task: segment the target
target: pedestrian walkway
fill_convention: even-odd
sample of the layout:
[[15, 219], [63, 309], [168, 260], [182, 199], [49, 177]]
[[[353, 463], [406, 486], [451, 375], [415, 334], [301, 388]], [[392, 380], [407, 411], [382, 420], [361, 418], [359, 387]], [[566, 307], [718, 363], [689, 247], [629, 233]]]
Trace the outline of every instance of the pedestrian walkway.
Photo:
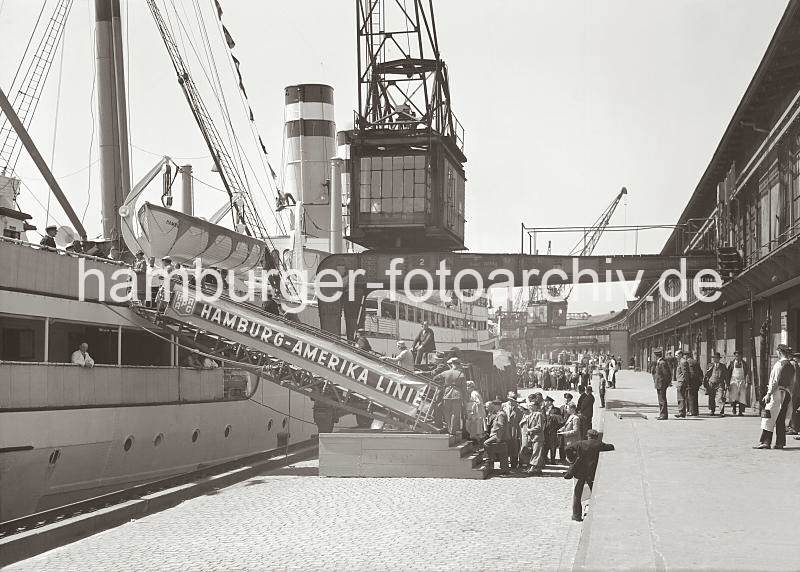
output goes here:
[[[657, 421], [657, 397], [650, 374], [622, 372], [616, 389], [608, 391], [603, 440], [614, 444], [617, 450], [601, 454], [590, 510], [584, 528], [575, 564], [577, 569], [679, 570], [684, 569], [797, 570], [800, 565], [794, 526], [800, 510], [800, 496], [795, 492], [800, 456], [800, 441], [789, 439], [786, 450], [753, 450], [760, 432], [760, 419], [749, 409], [749, 417], [709, 418], [701, 390], [700, 418], [674, 419], [677, 408], [674, 388], [669, 389], [670, 421]], [[619, 413], [642, 412], [647, 419], [614, 416]]]

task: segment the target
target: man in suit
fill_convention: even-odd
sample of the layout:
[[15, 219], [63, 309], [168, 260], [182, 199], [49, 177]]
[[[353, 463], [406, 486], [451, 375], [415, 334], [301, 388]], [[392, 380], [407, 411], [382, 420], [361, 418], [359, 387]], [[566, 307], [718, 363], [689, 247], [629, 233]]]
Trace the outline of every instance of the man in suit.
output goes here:
[[48, 225], [45, 230], [45, 234], [40, 242], [40, 246], [47, 248], [56, 249], [56, 244], [54, 238], [57, 232], [57, 227], [54, 225]]
[[721, 363], [721, 357], [720, 353], [715, 351], [712, 357], [712, 362], [706, 372], [704, 378], [708, 391], [708, 404], [709, 412], [711, 416], [717, 415], [717, 409], [719, 417], [724, 417], [725, 413], [725, 399], [728, 383], [728, 370], [725, 364]]
[[421, 330], [416, 337], [412, 345], [412, 350], [415, 354], [415, 364], [418, 365], [422, 363], [424, 356], [431, 352], [435, 352], [435, 338], [433, 330], [429, 326], [427, 322], [423, 322]]
[[507, 446], [511, 469], [517, 469], [522, 436], [520, 426], [524, 413], [517, 400], [517, 394], [514, 390], [507, 392], [507, 399], [502, 405], [502, 409], [506, 414], [508, 421], [508, 425]]
[[434, 381], [441, 383], [444, 387], [443, 392], [443, 408], [444, 420], [448, 427], [449, 433], [454, 436], [460, 436], [462, 427], [462, 420], [464, 412], [464, 403], [465, 385], [466, 379], [462, 370], [462, 365], [458, 357], [453, 357], [448, 360], [448, 364], [450, 369], [434, 377]]
[[685, 352], [686, 362], [685, 383], [687, 386], [687, 395], [688, 407], [687, 416], [699, 417], [699, 389], [702, 384], [703, 374], [702, 369], [690, 350]]
[[580, 395], [578, 402], [578, 410], [584, 419], [584, 423], [582, 431], [582, 438], [586, 438], [587, 431], [592, 428], [592, 422], [595, 399], [593, 393], [593, 389], [591, 385], [586, 387], [585, 392]]
[[603, 443], [598, 432], [594, 430], [589, 430], [586, 439], [570, 445], [567, 449], [567, 454], [575, 459], [564, 478], [569, 478], [570, 474], [575, 480], [573, 499], [573, 511], [572, 520], [583, 521], [581, 499], [584, 485], [588, 485], [592, 490], [600, 452], [614, 450], [614, 445]]
[[672, 377], [672, 372], [667, 362], [663, 356], [663, 350], [658, 349], [653, 352], [656, 360], [652, 367], [651, 371], [658, 396], [659, 410], [659, 416], [656, 420], [668, 420], [668, 406], [666, 394], [667, 389], [671, 383]]
[[502, 402], [499, 400], [494, 400], [486, 403], [486, 407], [488, 412], [489, 436], [483, 443], [487, 461], [490, 467], [490, 472], [495, 471], [493, 470], [495, 459], [499, 458], [501, 469], [501, 474], [509, 474], [509, 458], [507, 445], [508, 433], [508, 419], [505, 413], [502, 409]]
[[676, 389], [679, 412], [675, 418], [685, 418], [687, 414], [688, 394], [689, 388], [688, 383], [692, 375], [689, 369], [689, 363], [685, 353], [681, 349], [676, 352], [678, 360], [675, 375]]

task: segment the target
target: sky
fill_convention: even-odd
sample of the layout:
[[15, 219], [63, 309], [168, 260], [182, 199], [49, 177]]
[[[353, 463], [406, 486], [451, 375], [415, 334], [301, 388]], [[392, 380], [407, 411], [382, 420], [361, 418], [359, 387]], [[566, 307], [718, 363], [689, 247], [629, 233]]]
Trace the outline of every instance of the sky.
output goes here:
[[[786, 5], [786, 0], [567, 0], [436, 0], [435, 7], [440, 49], [449, 69], [452, 106], [466, 131], [466, 244], [471, 252], [520, 252], [520, 226], [590, 225], [624, 185], [629, 191], [610, 224], [674, 224], [709, 161], [762, 56]], [[357, 101], [356, 70], [355, 2], [348, 0], [247, 1], [221, 0], [224, 22], [232, 35], [257, 126], [277, 170], [281, 162], [284, 86], [300, 83], [326, 83], [334, 86], [337, 129], [350, 128]], [[75, 0], [66, 30], [62, 57], [58, 56], [30, 131], [68, 197], [92, 237], [100, 233], [97, 136], [93, 116], [93, 1]], [[122, 0], [127, 51], [132, 178], [136, 181], [164, 154], [193, 165], [197, 178], [219, 187], [209, 156], [175, 78], [170, 62], [144, 0]], [[199, 70], [190, 45], [200, 46], [195, 4], [207, 25], [226, 99], [247, 157], [254, 166], [251, 178], [268, 184], [226, 60], [211, 0], [167, 0], [167, 16], [182, 15], [183, 25], [173, 24], [199, 84], [211, 70]], [[0, 0], [0, 87], [8, 89], [42, 4], [31, 0]], [[26, 185], [19, 203], [41, 229], [47, 213], [48, 190], [31, 161], [24, 155], [17, 168]], [[666, 238], [665, 231], [642, 231], [637, 238], [623, 233], [605, 234], [595, 252], [599, 254], [658, 253]], [[570, 296], [570, 311], [596, 314], [624, 307], [625, 298], [620, 284], [596, 289], [580, 286]], [[553, 253], [567, 253], [581, 237], [567, 234], [538, 235], [540, 253], [551, 240]], [[199, 185], [197, 212], [202, 215], [215, 211], [225, 198], [219, 191]], [[67, 222], [62, 210], [51, 200], [49, 221]], [[158, 203], [158, 183], [147, 199]], [[505, 291], [495, 292], [495, 303], [502, 303]]]

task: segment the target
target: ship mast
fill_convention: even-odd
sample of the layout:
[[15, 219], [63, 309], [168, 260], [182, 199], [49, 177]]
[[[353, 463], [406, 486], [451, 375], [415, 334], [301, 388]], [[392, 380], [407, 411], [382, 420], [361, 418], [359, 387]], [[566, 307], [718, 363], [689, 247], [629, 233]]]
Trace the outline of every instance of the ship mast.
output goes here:
[[96, 81], [97, 85], [100, 163], [100, 185], [102, 201], [102, 224], [104, 238], [112, 243], [112, 253], [122, 251], [124, 247], [121, 236], [119, 211], [130, 188], [127, 123], [127, 109], [125, 93], [124, 63], [120, 19], [120, 0], [95, 0]]

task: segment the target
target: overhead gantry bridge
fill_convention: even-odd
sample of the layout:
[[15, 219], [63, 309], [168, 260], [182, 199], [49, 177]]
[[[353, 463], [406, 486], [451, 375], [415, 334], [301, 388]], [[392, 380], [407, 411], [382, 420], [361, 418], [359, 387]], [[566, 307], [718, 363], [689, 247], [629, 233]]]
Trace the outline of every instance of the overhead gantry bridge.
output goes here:
[[352, 337], [362, 317], [364, 301], [369, 292], [377, 290], [468, 290], [493, 286], [520, 287], [576, 283], [580, 284], [635, 281], [656, 282], [669, 270], [676, 270], [690, 280], [703, 271], [716, 270], [718, 262], [715, 253], [693, 254], [688, 256], [668, 255], [579, 256], [557, 255], [501, 254], [438, 252], [431, 251], [410, 253], [367, 251], [362, 253], [336, 254], [324, 258], [318, 268], [318, 283], [326, 285], [319, 290], [328, 296], [338, 289], [347, 293], [338, 300], [331, 302], [319, 301], [320, 325], [328, 332], [341, 334], [341, 316], [344, 312], [347, 337]]

